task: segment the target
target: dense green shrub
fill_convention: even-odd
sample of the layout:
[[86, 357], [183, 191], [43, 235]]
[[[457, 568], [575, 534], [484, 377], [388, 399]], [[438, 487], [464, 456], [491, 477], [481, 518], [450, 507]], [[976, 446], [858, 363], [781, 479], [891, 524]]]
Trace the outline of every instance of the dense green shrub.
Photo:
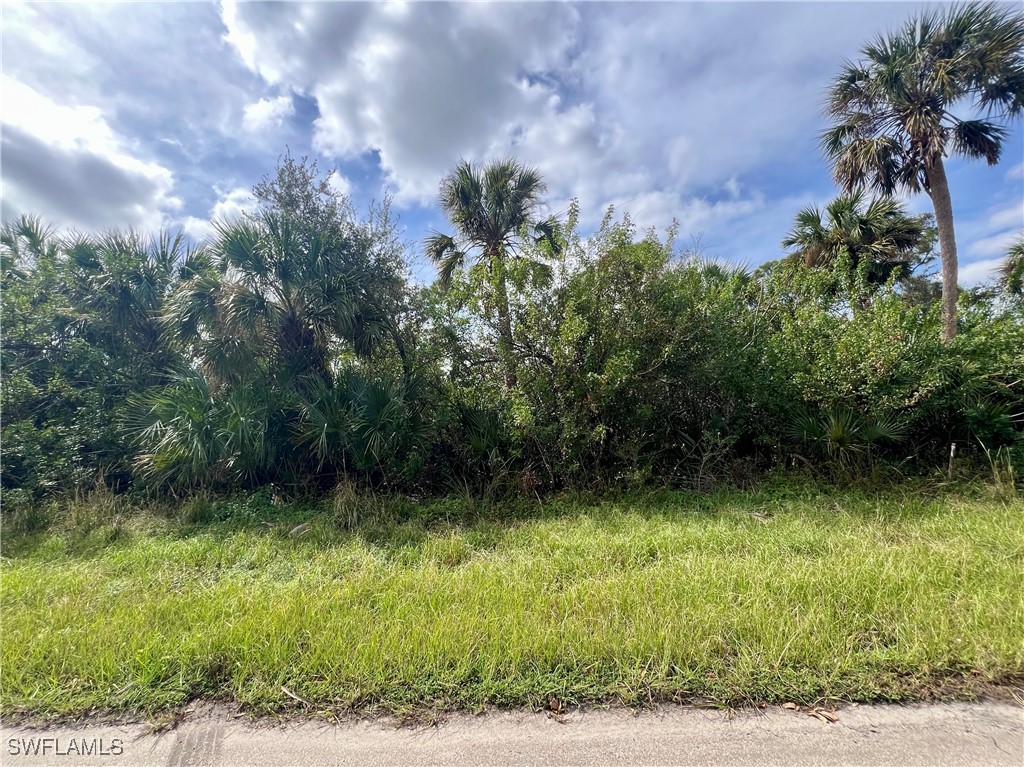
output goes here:
[[159, 321], [164, 301], [194, 254], [182, 236], [163, 235], [148, 240], [134, 233], [107, 235], [93, 238], [59, 234], [43, 226], [37, 219], [26, 217], [6, 224], [0, 236], [3, 340], [0, 362], [3, 370], [3, 488], [24, 488], [37, 493], [93, 485], [99, 478], [118, 487], [130, 482], [132, 446], [119, 427], [129, 396], [159, 383], [179, 358], [160, 332]]
[[[775, 272], [765, 280], [771, 297], [773, 327], [765, 347], [766, 372], [781, 392], [789, 381], [793, 401], [827, 413], [843, 409], [874, 422], [898, 424], [909, 438], [889, 445], [889, 457], [915, 460], [921, 467], [936, 466], [954, 441], [971, 450], [1012, 445], [1021, 439], [1024, 371], [1024, 323], [1018, 312], [987, 295], [965, 293], [961, 303], [961, 335], [949, 344], [939, 338], [941, 319], [937, 305], [921, 306], [909, 301], [891, 284], [878, 289], [867, 306], [858, 307], [856, 301], [821, 290], [829, 275], [798, 270], [794, 273]], [[793, 410], [779, 401], [780, 410]]]
[[[986, 287], [961, 294], [959, 336], [943, 343], [938, 302], [926, 279], [893, 272], [883, 281], [866, 256], [855, 264], [841, 246], [825, 265], [786, 258], [750, 272], [678, 251], [672, 230], [665, 239], [609, 212], [597, 233], [584, 238], [577, 233], [578, 207], [538, 238], [516, 232], [517, 257], [503, 260], [499, 276], [486, 258], [451, 274], [448, 282], [416, 287], [405, 280], [400, 246], [385, 207], [361, 222], [310, 165], [287, 159], [259, 189], [263, 210], [219, 229], [215, 241], [199, 251], [168, 235], [149, 241], [136, 235], [60, 236], [27, 219], [5, 227], [3, 244], [3, 485], [13, 500], [105, 483], [177, 492], [252, 490], [272, 485], [289, 494], [359, 492], [457, 494], [470, 498], [533, 498], [546, 492], [748, 483], [772, 466], [808, 465], [829, 478], [849, 478], [888, 465], [923, 474], [944, 469], [951, 442], [983, 468], [995, 460], [1012, 469], [1024, 450], [1024, 315], [1015, 296]], [[494, 309], [497, 280], [508, 311]]]

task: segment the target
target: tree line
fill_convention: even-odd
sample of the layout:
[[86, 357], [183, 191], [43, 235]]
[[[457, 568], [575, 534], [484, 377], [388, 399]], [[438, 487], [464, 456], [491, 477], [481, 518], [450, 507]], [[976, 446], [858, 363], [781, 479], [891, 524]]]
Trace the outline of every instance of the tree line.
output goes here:
[[[409, 280], [406, 252], [387, 201], [360, 216], [311, 161], [286, 156], [253, 190], [259, 208], [234, 222], [217, 222], [213, 240], [198, 246], [179, 234], [56, 232], [29, 215], [4, 224], [0, 239], [3, 339], [3, 489], [31, 498], [95, 483], [173, 493], [279, 485], [293, 493], [326, 491], [344, 482], [407, 493], [467, 492], [477, 496], [665, 485], [705, 488], [720, 482], [746, 483], [772, 468], [799, 466], [841, 479], [895, 465], [903, 472], [936, 472], [955, 441], [966, 454], [1005, 450], [1011, 461], [1024, 460], [1024, 301], [1021, 286], [1023, 240], [1009, 250], [999, 284], [959, 291], [950, 193], [942, 163], [951, 152], [998, 162], [1008, 119], [1024, 110], [1024, 17], [994, 5], [969, 5], [923, 15], [863, 49], [864, 61], [846, 66], [831, 88], [823, 147], [843, 194], [828, 204], [799, 211], [777, 259], [751, 272], [679, 247], [677, 229], [639, 231], [628, 215], [609, 209], [595, 234], [581, 235], [577, 202], [558, 218], [545, 213], [545, 184], [538, 171], [510, 158], [479, 165], [463, 161], [441, 181], [439, 203], [452, 228], [418, 246], [437, 265], [438, 280], [423, 286]], [[935, 215], [911, 216], [891, 195], [902, 189], [929, 193]], [[941, 282], [927, 275], [938, 244]], [[973, 100], [970, 120], [952, 115]]]

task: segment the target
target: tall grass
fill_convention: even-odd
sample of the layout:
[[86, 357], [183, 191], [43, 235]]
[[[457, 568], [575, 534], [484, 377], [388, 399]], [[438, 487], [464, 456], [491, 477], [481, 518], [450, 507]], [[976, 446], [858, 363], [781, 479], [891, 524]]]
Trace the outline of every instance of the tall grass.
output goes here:
[[1024, 678], [1024, 501], [973, 494], [930, 496], [919, 491], [831, 493], [781, 489], [751, 493], [679, 494], [591, 505], [557, 501], [504, 524], [483, 514], [463, 520], [444, 502], [389, 511], [408, 517], [396, 523], [381, 509], [361, 518], [349, 493], [324, 510], [266, 506], [259, 514], [223, 516], [212, 500], [187, 520], [155, 515], [82, 529], [69, 527], [5, 538], [2, 574], [2, 711], [68, 715], [95, 709], [158, 711], [200, 696], [236, 700], [260, 712], [299, 706], [318, 711], [545, 704], [552, 696], [567, 704], [601, 701], [702, 700], [725, 705], [755, 701], [874, 700], [974, 694], [986, 684]]

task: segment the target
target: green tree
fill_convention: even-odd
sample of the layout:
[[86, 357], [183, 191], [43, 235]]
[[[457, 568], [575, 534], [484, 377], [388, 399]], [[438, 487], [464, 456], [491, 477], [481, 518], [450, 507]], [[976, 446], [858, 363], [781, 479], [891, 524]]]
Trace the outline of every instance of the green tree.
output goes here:
[[128, 396], [161, 383], [180, 359], [161, 334], [159, 319], [163, 303], [193, 253], [181, 235], [163, 233], [149, 239], [133, 232], [113, 232], [101, 236], [63, 235], [43, 225], [38, 218], [25, 216], [4, 225], [0, 238], [3, 344], [0, 359], [5, 379], [2, 391], [4, 460], [3, 485], [53, 493], [102, 479], [115, 486], [128, 483], [132, 452], [122, 431]]
[[793, 250], [792, 255], [809, 268], [831, 266], [846, 253], [854, 270], [865, 264], [869, 281], [874, 284], [884, 283], [898, 269], [907, 277], [919, 259], [921, 246], [926, 234], [927, 216], [911, 217], [900, 203], [891, 198], [881, 197], [866, 201], [862, 192], [837, 197], [822, 210], [815, 206], [808, 206], [797, 213], [793, 229], [782, 242], [783, 247]]
[[400, 303], [404, 285], [395, 248], [378, 246], [393, 242], [392, 225], [386, 214], [360, 223], [345, 196], [336, 193], [314, 164], [284, 156], [273, 177], [266, 177], [253, 190], [262, 208], [233, 223], [217, 222], [217, 238], [169, 303], [164, 319], [165, 328], [182, 342], [188, 343], [210, 376], [222, 382], [234, 382], [266, 374], [283, 382], [311, 377], [326, 381], [331, 379], [330, 363], [338, 341], [346, 342], [349, 351], [366, 358], [383, 338], [392, 337], [404, 358], [404, 347], [391, 309]]
[[464, 265], [469, 256], [487, 270], [490, 297], [497, 317], [499, 356], [503, 365], [506, 389], [515, 388], [517, 380], [517, 365], [514, 333], [509, 305], [508, 272], [510, 261], [528, 259], [525, 244], [544, 242], [556, 253], [559, 247], [557, 238], [558, 224], [553, 217], [540, 219], [539, 210], [546, 187], [538, 171], [513, 159], [504, 159], [479, 167], [463, 160], [441, 181], [439, 202], [456, 231], [455, 235], [436, 233], [426, 240], [425, 255], [438, 266], [441, 285], [449, 284], [455, 271]]
[[[200, 369], [182, 370], [161, 389], [139, 399], [133, 429], [141, 450], [137, 467], [152, 482], [178, 486], [253, 486], [270, 481], [311, 488], [349, 469], [383, 471], [399, 447], [407, 449], [416, 421], [407, 404], [411, 372], [397, 321], [407, 302], [401, 252], [386, 205], [372, 208], [368, 219], [358, 219], [347, 198], [336, 192], [314, 163], [284, 155], [274, 172], [252, 190], [260, 208], [232, 223], [216, 222], [217, 237], [190, 265], [187, 275], [169, 300], [163, 319], [164, 330], [187, 350], [189, 360]], [[386, 353], [392, 339], [402, 361], [405, 385], [395, 382], [395, 357]]]
[[529, 470], [547, 487], [671, 483], [707, 487], [731, 459], [733, 447], [750, 451], [751, 425], [770, 431], [759, 407], [762, 380], [757, 367], [754, 313], [747, 310], [749, 277], [744, 270], [673, 250], [674, 226], [665, 240], [655, 231], [639, 232], [627, 213], [617, 220], [611, 209], [594, 235], [580, 239], [573, 225], [575, 206], [571, 206], [565, 231], [566, 255], [550, 294], [529, 295], [533, 305], [521, 313], [520, 344], [534, 350], [540, 363], [520, 368], [520, 386], [530, 414], [515, 421]]
[[[863, 60], [846, 64], [830, 88], [827, 111], [835, 124], [821, 135], [822, 148], [832, 164], [836, 181], [848, 192], [868, 185], [887, 196], [899, 190], [928, 192], [933, 204], [938, 230], [942, 264], [943, 337], [948, 340], [956, 336], [957, 257], [952, 206], [944, 159], [951, 153], [997, 164], [1007, 130], [997, 121], [1019, 115], [1024, 109], [1024, 14], [994, 3], [955, 5], [943, 11], [930, 11], [912, 19], [896, 32], [863, 47]], [[953, 113], [954, 108], [970, 115], [982, 114], [986, 117], [962, 119]]]
[[329, 379], [328, 359], [334, 338], [348, 339], [357, 353], [368, 354], [381, 321], [360, 300], [358, 277], [339, 267], [341, 246], [285, 214], [266, 210], [255, 217], [218, 227], [218, 238], [211, 247], [209, 263], [179, 287], [169, 304], [163, 321], [167, 330], [190, 347], [214, 379], [230, 383], [266, 374], [282, 382], [310, 376]]
[[286, 214], [330, 241], [340, 244], [337, 268], [343, 272], [358, 276], [360, 299], [366, 313], [375, 317], [381, 331], [391, 339], [400, 358], [406, 384], [412, 375], [410, 357], [401, 324], [408, 304], [404, 248], [398, 239], [392, 214], [390, 197], [385, 196], [383, 202], [371, 204], [367, 219], [359, 221], [349, 199], [331, 185], [331, 174], [320, 173], [316, 159], [310, 162], [306, 156], [297, 161], [287, 150], [279, 160], [274, 174], [265, 176], [253, 188], [253, 196], [264, 210]]
[[1008, 249], [1003, 263], [1000, 268], [999, 277], [1000, 285], [1006, 294], [1019, 297], [1024, 296], [1024, 235], [1021, 235]]

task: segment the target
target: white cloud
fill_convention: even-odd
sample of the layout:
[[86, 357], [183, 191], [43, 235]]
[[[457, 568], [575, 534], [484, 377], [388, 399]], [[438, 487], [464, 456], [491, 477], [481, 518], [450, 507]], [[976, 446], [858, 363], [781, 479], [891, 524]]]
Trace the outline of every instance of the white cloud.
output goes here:
[[526, 79], [527, 74], [554, 70], [564, 59], [577, 11], [569, 6], [541, 5], [413, 4], [400, 8], [362, 4], [321, 4], [278, 6], [226, 2], [222, 10], [228, 37], [245, 63], [269, 83], [315, 97], [321, 114], [314, 124], [314, 147], [332, 157], [350, 158], [377, 151], [386, 181], [394, 187], [399, 202], [433, 202], [441, 176], [462, 157], [482, 158], [500, 136], [504, 153], [510, 150], [511, 129], [542, 109], [553, 88]]
[[973, 285], [987, 281], [993, 278], [1003, 262], [1003, 258], [991, 258], [960, 265], [958, 272], [958, 282], [963, 285]]
[[[243, 3], [227, 0], [220, 5], [175, 3], [115, 5], [6, 4], [3, 36], [5, 72], [62, 110], [34, 133], [15, 127], [4, 138], [5, 214], [13, 199], [37, 209], [71, 209], [81, 223], [159, 222], [182, 196], [193, 203], [176, 214], [195, 232], [209, 232], [209, 217], [243, 207], [247, 193], [233, 188], [288, 144], [295, 150], [356, 169], [351, 178], [331, 177], [336, 190], [374, 196], [366, 181], [390, 186], [416, 226], [431, 214], [416, 207], [435, 202], [439, 179], [461, 158], [481, 161], [510, 154], [539, 167], [549, 185], [551, 211], [564, 212], [570, 196], [580, 197], [584, 228], [596, 225], [609, 203], [631, 212], [638, 225], [665, 228], [674, 216], [682, 222], [681, 238], [700, 232], [724, 254], [750, 260], [778, 257], [779, 243], [801, 203], [827, 200], [833, 192], [817, 146], [821, 100], [830, 75], [869, 38], [918, 9], [911, 5], [789, 4], [695, 4]], [[984, 210], [987, 202], [1008, 197], [1005, 181], [999, 196], [954, 190], [958, 234], [964, 256], [988, 258], [991, 240], [1013, 225], [1009, 210]], [[46, 133], [77, 123], [88, 151]], [[926, 194], [910, 198], [912, 211], [931, 211]], [[1007, 179], [1024, 178], [1024, 163], [1009, 168]], [[224, 185], [211, 207], [208, 193], [217, 180]], [[87, 157], [110, 174], [83, 167]]]
[[989, 226], [996, 229], [1013, 228], [1017, 231], [1024, 230], [1024, 200], [1020, 200], [995, 210], [989, 215]]
[[[957, 239], [959, 243], [966, 243], [968, 247], [962, 252], [972, 257], [997, 262], [1004, 256], [1006, 251], [1024, 230], [1024, 208], [1019, 200], [1011, 203], [991, 207], [982, 213], [957, 224]], [[962, 263], [961, 268], [966, 269], [975, 265], [970, 264], [965, 267]], [[979, 260], [975, 264], [984, 262]]]
[[102, 65], [102, 59], [49, 21], [46, 15], [47, 9], [35, 3], [23, 2], [8, 2], [3, 4], [3, 16], [4, 72], [9, 76], [14, 76], [32, 87], [44, 82], [50, 82], [58, 89], [67, 87], [68, 83], [86, 79]]
[[668, 170], [677, 176], [685, 173], [687, 185], [715, 186], [764, 164], [782, 164], [792, 158], [819, 157], [816, 135], [825, 122], [819, 111], [826, 82], [847, 57], [856, 57], [858, 47], [892, 20], [905, 17], [908, 6], [876, 5], [868, 12], [853, 4], [737, 4], [650, 3], [587, 6], [594, 11], [586, 15], [580, 55], [572, 61], [575, 84], [594, 107], [602, 123], [613, 123], [648, 147], [644, 160], [652, 167], [668, 153]]
[[256, 81], [221, 38], [219, 10], [211, 3], [3, 3], [3, 71], [64, 105], [87, 104], [101, 107], [109, 123], [124, 134], [130, 131], [125, 124], [146, 125], [150, 134], [140, 133], [140, 139], [159, 131], [160, 137], [172, 134], [188, 142], [211, 141], [211, 134], [234, 134], [246, 104], [256, 99], [251, 87]]
[[1003, 254], [1020, 234], [1019, 230], [1015, 231], [1012, 230], [974, 240], [970, 245], [968, 249], [969, 253], [976, 256], [990, 256]]
[[218, 198], [214, 205], [210, 209], [208, 218], [189, 216], [182, 220], [181, 224], [183, 229], [196, 241], [209, 241], [215, 236], [216, 230], [214, 226], [215, 222], [227, 224], [236, 221], [246, 213], [256, 211], [257, 203], [250, 190], [244, 187], [237, 187], [226, 191], [215, 187]]
[[[817, 4], [760, 6], [669, 4], [417, 4], [245, 4], [227, 0], [221, 8], [228, 40], [244, 63], [273, 87], [287, 88], [316, 99], [320, 115], [314, 126], [314, 148], [332, 157], [350, 159], [373, 153], [399, 205], [433, 204], [441, 177], [461, 158], [480, 160], [512, 154], [540, 169], [549, 185], [553, 210], [562, 210], [570, 197], [580, 198], [585, 225], [595, 223], [611, 202], [629, 209], [636, 218], [664, 228], [674, 216], [695, 226], [722, 226], [735, 218], [776, 210], [763, 202], [767, 187], [779, 182], [751, 170], [817, 159], [816, 131], [821, 127], [820, 100], [828, 75], [884, 24], [906, 17], [908, 6], [874, 5], [869, 15], [861, 8], [837, 5], [824, 12]], [[727, 201], [709, 202], [704, 197], [725, 192]]]
[[331, 189], [337, 194], [348, 196], [351, 190], [351, 184], [338, 170], [334, 170], [328, 178], [328, 183]]
[[231, 222], [237, 220], [245, 213], [255, 211], [257, 203], [250, 190], [243, 187], [238, 187], [221, 194], [219, 189], [220, 197], [211, 210], [211, 218], [218, 221]]
[[280, 127], [286, 119], [294, 114], [294, 107], [292, 98], [290, 94], [286, 94], [273, 99], [262, 98], [254, 104], [247, 105], [244, 110], [243, 123], [243, 128], [250, 132], [257, 133]]
[[761, 211], [766, 207], [763, 193], [756, 193], [751, 198], [741, 199], [721, 200], [713, 203], [709, 203], [703, 199], [689, 201], [680, 213], [679, 218], [684, 231], [695, 231], [706, 227], [712, 224], [725, 222], [740, 217], [745, 217]]
[[683, 181], [690, 177], [699, 160], [695, 149], [693, 140], [684, 135], [673, 138], [667, 145], [665, 152], [667, 158], [669, 171], [678, 180]]
[[215, 236], [216, 232], [210, 220], [192, 216], [186, 216], [180, 223], [182, 229], [194, 240], [199, 243], [209, 243]]
[[[3, 154], [4, 215], [24, 207], [85, 228], [132, 225], [147, 229], [158, 227], [172, 214], [176, 221], [186, 214], [203, 215], [205, 198], [215, 181], [248, 176], [255, 154], [271, 143], [278, 152], [292, 137], [290, 125], [260, 135], [258, 142], [241, 130], [245, 107], [266, 94], [265, 84], [244, 67], [233, 48], [224, 43], [218, 7], [211, 3], [3, 3], [3, 74], [30, 89], [58, 110], [45, 121], [55, 126], [75, 125], [82, 129], [89, 151], [42, 139], [49, 126], [35, 124], [31, 129], [5, 127]], [[3, 116], [8, 123], [27, 110], [14, 106], [4, 94]], [[145, 167], [109, 162], [112, 144], [114, 154], [136, 160]], [[111, 137], [102, 152], [93, 148]]]
[[3, 105], [3, 189], [2, 214], [5, 219], [21, 213], [39, 214], [58, 225], [97, 229], [117, 227], [158, 228], [165, 223], [167, 214], [181, 207], [181, 201], [173, 195], [174, 177], [170, 170], [156, 162], [138, 158], [133, 143], [112, 129], [99, 108], [92, 106], [67, 106], [59, 104], [23, 83], [4, 74], [0, 80]]

